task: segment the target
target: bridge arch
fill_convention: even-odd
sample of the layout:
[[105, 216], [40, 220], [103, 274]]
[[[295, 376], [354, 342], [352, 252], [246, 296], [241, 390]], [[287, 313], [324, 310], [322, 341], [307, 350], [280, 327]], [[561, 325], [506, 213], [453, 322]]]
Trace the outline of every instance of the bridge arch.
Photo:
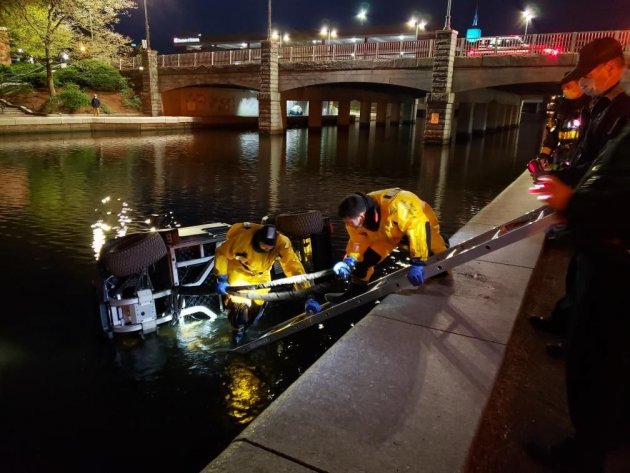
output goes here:
[[174, 88], [161, 92], [162, 102], [164, 114], [168, 116], [188, 116], [221, 118], [229, 121], [229, 117], [233, 117], [234, 121], [238, 122], [240, 118], [258, 118], [258, 91], [243, 87], [226, 84], [213, 84], [201, 83], [196, 85]]

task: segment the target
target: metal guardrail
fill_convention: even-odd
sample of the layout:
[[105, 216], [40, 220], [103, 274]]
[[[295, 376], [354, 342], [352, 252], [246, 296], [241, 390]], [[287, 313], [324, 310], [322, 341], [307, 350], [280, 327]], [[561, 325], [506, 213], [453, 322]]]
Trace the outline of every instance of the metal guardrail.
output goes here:
[[[483, 37], [473, 42], [469, 42], [464, 38], [458, 38], [456, 48], [456, 57], [474, 57], [490, 55], [555, 55], [569, 53], [577, 53], [586, 44], [596, 38], [613, 37], [620, 41], [626, 53], [630, 53], [630, 30], [599, 31]], [[281, 46], [279, 52], [279, 63], [345, 62], [358, 60], [381, 61], [405, 58], [430, 58], [434, 56], [434, 40], [429, 40], [321, 45], [291, 46]], [[167, 68], [186, 68], [202, 66], [208, 67], [232, 65], [260, 64], [261, 48], [163, 55], [158, 56], [158, 67]], [[144, 67], [140, 56], [132, 58], [121, 58], [111, 63], [119, 69], [138, 69]]]

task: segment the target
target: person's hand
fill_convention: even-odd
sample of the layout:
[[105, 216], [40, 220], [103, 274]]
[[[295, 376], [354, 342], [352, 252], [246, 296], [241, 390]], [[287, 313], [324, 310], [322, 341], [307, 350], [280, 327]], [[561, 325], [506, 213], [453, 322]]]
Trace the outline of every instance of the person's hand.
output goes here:
[[321, 306], [314, 298], [310, 297], [306, 300], [305, 305], [305, 312], [308, 316], [309, 315], [315, 314], [321, 311]]
[[226, 290], [229, 285], [227, 279], [228, 281], [228, 279], [227, 275], [219, 275], [217, 279], [217, 285], [216, 289], [218, 293], [223, 295], [227, 295], [227, 291]]
[[551, 169], [548, 158], [542, 153], [535, 158], [531, 160], [527, 163], [527, 168], [535, 183], [539, 177], [548, 173]]
[[424, 270], [424, 264], [421, 260], [417, 259], [412, 259], [411, 265], [407, 274], [407, 277], [410, 283], [415, 286], [419, 286], [423, 284], [425, 279]]
[[342, 279], [347, 279], [350, 277], [352, 270], [356, 264], [356, 260], [351, 257], [345, 257], [342, 261], [338, 262], [333, 266], [333, 270], [337, 276], [344, 278]]
[[532, 194], [537, 195], [537, 199], [542, 201], [554, 209], [560, 211], [565, 210], [573, 194], [573, 189], [554, 176], [545, 175], [539, 177], [537, 183], [528, 190]]

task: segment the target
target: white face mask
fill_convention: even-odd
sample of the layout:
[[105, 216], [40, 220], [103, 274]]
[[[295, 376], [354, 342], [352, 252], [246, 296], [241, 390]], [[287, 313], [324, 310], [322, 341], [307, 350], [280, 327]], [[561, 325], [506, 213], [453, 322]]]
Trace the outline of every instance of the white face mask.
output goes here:
[[592, 78], [588, 78], [584, 77], [579, 79], [579, 83], [580, 87], [585, 94], [591, 97], [595, 97], [601, 95], [604, 91], [597, 88], [595, 84], [595, 80]]

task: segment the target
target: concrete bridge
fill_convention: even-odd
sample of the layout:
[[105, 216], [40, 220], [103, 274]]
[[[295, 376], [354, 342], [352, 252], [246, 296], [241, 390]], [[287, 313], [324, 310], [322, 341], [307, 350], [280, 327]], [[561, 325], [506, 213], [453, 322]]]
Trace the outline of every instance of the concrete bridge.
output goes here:
[[[558, 80], [575, 65], [579, 49], [594, 38], [609, 36], [617, 38], [630, 55], [630, 31], [587, 32], [484, 38], [469, 44], [453, 30], [436, 32], [436, 40], [304, 46], [276, 46], [277, 87], [280, 131], [287, 127], [287, 116], [295, 105], [294, 114], [302, 112], [310, 128], [322, 127], [322, 115], [334, 115], [338, 126], [349, 126], [352, 114], [363, 125], [368, 125], [374, 114], [377, 126], [415, 121], [418, 108], [427, 110], [427, 124], [441, 124], [442, 141], [448, 140], [452, 112], [457, 111], [457, 134], [466, 136], [518, 125], [522, 104], [527, 101], [542, 101], [543, 97], [558, 92]], [[118, 65], [138, 87], [147, 89], [147, 83], [155, 83], [153, 95], [158, 101], [158, 114], [203, 116], [231, 122], [259, 116], [258, 96], [268, 82], [262, 80], [261, 49], [238, 50], [155, 56], [144, 55], [141, 61], [133, 59]], [[440, 105], [435, 112], [430, 105], [436, 98]]]

